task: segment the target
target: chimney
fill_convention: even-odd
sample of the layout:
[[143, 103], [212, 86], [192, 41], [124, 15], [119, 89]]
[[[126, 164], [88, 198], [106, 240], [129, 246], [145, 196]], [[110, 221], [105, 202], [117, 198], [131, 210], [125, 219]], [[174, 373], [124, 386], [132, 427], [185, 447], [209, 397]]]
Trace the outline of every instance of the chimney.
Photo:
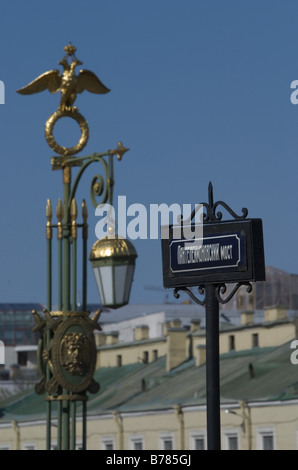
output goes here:
[[200, 328], [201, 320], [199, 319], [192, 319], [190, 322], [190, 332], [198, 331]]
[[168, 332], [168, 328], [170, 327], [170, 322], [168, 321], [164, 323], [163, 322], [162, 329], [162, 334], [163, 336], [167, 336]]
[[150, 338], [149, 337], [149, 327], [146, 325], [138, 325], [134, 330], [134, 340], [137, 341], [138, 341]]
[[182, 324], [181, 320], [179, 319], [174, 319], [167, 321], [162, 325], [162, 332], [163, 336], [167, 336], [169, 327], [170, 328], [180, 328]]
[[105, 332], [106, 340], [105, 344], [108, 345], [113, 345], [118, 343], [118, 339], [119, 333], [118, 331], [113, 331], [109, 332]]
[[243, 311], [241, 314], [241, 325], [245, 326], [246, 325], [250, 325], [254, 323], [254, 312], [252, 311]]
[[98, 347], [102, 346], [106, 344], [106, 337], [105, 333], [101, 332], [95, 332], [95, 342], [97, 347]]
[[264, 310], [265, 317], [264, 315], [265, 322], [276, 322], [281, 320], [285, 320], [287, 317], [287, 310], [285, 307], [279, 306], [273, 306], [269, 307], [265, 307]]
[[175, 320], [171, 320], [170, 323], [170, 327], [175, 328], [180, 328], [182, 324], [181, 320], [179, 319], [173, 319]]
[[166, 366], [167, 372], [179, 365], [187, 359], [186, 350], [186, 330], [183, 328], [168, 328], [167, 333], [167, 355]]
[[206, 363], [206, 345], [198, 345], [196, 349], [196, 353], [195, 357], [196, 361], [196, 365], [197, 367], [202, 365]]

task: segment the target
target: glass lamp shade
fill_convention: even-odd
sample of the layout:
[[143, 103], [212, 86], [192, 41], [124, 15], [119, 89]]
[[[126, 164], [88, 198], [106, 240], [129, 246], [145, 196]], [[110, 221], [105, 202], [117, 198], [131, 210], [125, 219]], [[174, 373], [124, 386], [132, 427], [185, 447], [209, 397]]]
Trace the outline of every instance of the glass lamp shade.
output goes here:
[[116, 234], [115, 238], [107, 237], [96, 241], [92, 248], [89, 258], [91, 262], [102, 305], [106, 307], [117, 308], [128, 304], [129, 300], [135, 266], [135, 261], [137, 257], [137, 253], [131, 242], [126, 239], [120, 238]]

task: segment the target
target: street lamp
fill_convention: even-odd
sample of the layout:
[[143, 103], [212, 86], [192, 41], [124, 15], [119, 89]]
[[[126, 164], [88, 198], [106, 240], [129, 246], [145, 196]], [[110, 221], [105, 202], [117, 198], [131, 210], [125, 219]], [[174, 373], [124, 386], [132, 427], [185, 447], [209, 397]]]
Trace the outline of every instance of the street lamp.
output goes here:
[[92, 248], [89, 258], [91, 262], [102, 305], [106, 307], [116, 308], [128, 304], [135, 266], [135, 262], [137, 255], [135, 248], [129, 240], [121, 238], [116, 235], [112, 238], [108, 236], [96, 241]]
[[243, 420], [241, 424], [242, 425], [240, 425], [243, 432], [244, 433], [246, 432], [245, 423], [244, 419], [243, 418], [243, 416], [236, 412], [230, 409], [226, 409], [225, 412], [227, 414], [233, 414], [233, 415], [241, 417]]
[[[101, 312], [100, 308], [90, 319], [90, 313], [87, 309], [87, 264], [88, 214], [85, 199], [82, 204], [82, 223], [77, 222], [78, 212], [75, 196], [81, 178], [91, 163], [101, 163], [104, 175], [95, 175], [91, 181], [90, 194], [93, 207], [107, 203], [112, 206], [114, 181], [113, 162], [114, 155], [121, 161], [123, 155], [128, 149], [119, 141], [116, 149], [81, 157], [75, 156], [86, 146], [89, 136], [88, 123], [73, 104], [78, 94], [85, 90], [93, 93], [102, 94], [110, 92], [91, 70], [80, 70], [79, 74], [75, 74], [75, 67], [83, 63], [76, 58], [76, 48], [70, 44], [64, 48], [65, 56], [59, 63], [64, 69], [60, 76], [58, 70], [49, 70], [18, 91], [25, 95], [39, 92], [47, 89], [53, 93], [61, 91], [60, 105], [47, 121], [45, 127], [45, 137], [50, 148], [58, 154], [51, 159], [52, 169], [63, 172], [63, 201], [59, 198], [56, 213], [58, 223], [52, 224], [52, 207], [49, 199], [46, 206], [47, 271], [47, 307], [42, 318], [36, 311], [33, 312], [36, 323], [35, 329], [41, 332], [37, 358], [41, 380], [35, 387], [36, 393], [45, 394], [47, 419], [47, 449], [51, 450], [51, 418], [55, 411], [57, 418], [57, 439], [58, 449], [67, 450], [76, 448], [76, 424], [77, 402], [82, 404], [82, 446], [85, 450], [87, 443], [87, 393], [97, 393], [100, 387], [94, 380], [97, 353], [94, 335], [94, 329], [102, 329], [97, 322]], [[105, 241], [98, 240], [93, 247], [90, 257], [97, 278], [100, 282], [102, 304], [116, 307], [128, 303], [135, 262], [137, 255], [131, 243], [116, 237]], [[58, 144], [55, 140], [53, 133], [56, 122], [63, 117], [69, 117], [75, 120], [81, 129], [81, 136], [77, 144], [68, 148]], [[57, 310], [52, 311], [52, 247], [53, 229], [57, 229], [58, 257], [58, 289]], [[77, 307], [77, 236], [78, 228], [82, 229], [82, 300], [81, 311]], [[78, 170], [72, 183], [72, 169]]]

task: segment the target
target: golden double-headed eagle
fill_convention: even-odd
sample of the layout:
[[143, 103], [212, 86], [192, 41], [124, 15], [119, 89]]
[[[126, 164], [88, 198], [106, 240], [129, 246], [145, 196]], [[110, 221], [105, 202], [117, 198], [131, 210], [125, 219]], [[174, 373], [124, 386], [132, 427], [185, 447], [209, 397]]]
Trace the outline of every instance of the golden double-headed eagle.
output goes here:
[[[72, 108], [78, 93], [81, 93], [85, 90], [98, 94], [104, 94], [110, 91], [99, 79], [94, 73], [89, 70], [81, 70], [77, 76], [74, 69], [83, 63], [75, 57], [76, 48], [70, 44], [64, 48], [66, 55], [59, 63], [64, 69], [61, 75], [59, 70], [51, 70], [44, 73], [24, 87], [18, 90], [18, 93], [25, 95], [41, 92], [47, 89], [52, 93], [61, 92], [61, 99], [59, 107], [60, 111], [68, 110]], [[68, 64], [67, 56], [72, 56], [73, 58], [72, 62]]]

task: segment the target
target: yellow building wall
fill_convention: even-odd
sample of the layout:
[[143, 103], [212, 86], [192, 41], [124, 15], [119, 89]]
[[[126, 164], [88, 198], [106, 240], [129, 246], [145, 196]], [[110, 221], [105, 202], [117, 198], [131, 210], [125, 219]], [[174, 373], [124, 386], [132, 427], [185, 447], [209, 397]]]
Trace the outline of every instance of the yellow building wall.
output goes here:
[[[192, 450], [194, 445], [194, 436], [203, 437], [207, 447], [206, 410], [204, 406], [183, 409], [182, 423], [175, 411], [174, 407], [164, 411], [124, 414], [120, 418], [121, 427], [112, 413], [104, 416], [89, 416], [87, 426], [87, 450], [104, 450], [103, 443], [111, 439], [115, 445], [114, 449], [119, 451], [121, 443], [124, 450], [132, 450], [132, 442], [135, 437], [143, 440], [144, 450], [162, 450], [162, 438], [169, 435], [173, 440], [173, 450]], [[251, 435], [251, 450], [261, 450], [261, 437], [264, 432], [273, 433], [275, 450], [297, 450], [298, 417], [298, 404], [293, 402], [285, 404], [281, 402], [276, 405], [264, 406], [256, 405], [250, 409]], [[14, 450], [18, 447], [22, 450], [29, 446], [33, 446], [37, 450], [46, 450], [46, 422], [26, 423], [19, 426], [19, 439], [10, 422], [8, 427], [0, 426], [0, 447], [8, 447]], [[239, 450], [248, 450], [249, 441], [247, 420], [244, 428], [241, 408], [236, 406], [232, 410], [237, 414], [227, 414], [223, 406], [221, 410], [221, 446], [223, 450], [227, 449], [227, 436], [232, 433], [238, 436]], [[78, 420], [77, 427], [77, 442], [80, 447], [82, 423]], [[54, 446], [56, 441], [56, 428], [52, 425], [52, 440]], [[181, 437], [181, 430], [184, 447], [180, 449]]]
[[[270, 326], [259, 326], [243, 329], [239, 329], [225, 331], [221, 331], [219, 337], [220, 351], [221, 355], [230, 352], [230, 336], [234, 336], [235, 347], [235, 351], [249, 350], [253, 348], [253, 335], [258, 333], [258, 347], [272, 347], [281, 345], [295, 338], [296, 332], [294, 323], [285, 323], [285, 324]], [[193, 351], [195, 351], [197, 347], [205, 345], [205, 335], [201, 336], [194, 336], [192, 340], [193, 342]]]
[[[137, 437], [142, 438], [145, 450], [160, 450], [163, 436], [169, 435], [173, 440], [174, 449], [179, 450], [183, 441], [183, 450], [188, 450], [193, 448], [195, 436], [202, 436], [207, 444], [206, 420], [206, 410], [204, 406], [182, 409], [182, 414], [173, 407], [166, 410], [125, 414], [121, 416], [111, 413], [101, 416], [88, 416], [87, 431], [87, 448], [91, 450], [99, 450], [104, 448], [104, 443], [108, 440], [112, 440], [116, 449], [123, 448], [127, 450], [131, 449], [133, 439]], [[223, 405], [221, 412], [222, 449], [227, 448], [228, 436], [232, 433], [238, 436], [240, 450], [247, 450], [250, 444], [253, 450], [261, 449], [262, 435], [268, 431], [273, 434], [275, 448], [279, 450], [297, 450], [298, 428], [298, 402], [261, 403], [257, 403], [251, 407], [249, 413], [250, 419], [246, 418], [244, 428], [243, 409], [236, 404], [233, 409], [237, 414], [227, 414]], [[263, 325], [241, 329], [220, 332], [220, 349], [221, 353], [229, 352], [229, 335], [235, 335], [235, 351], [251, 349], [252, 345], [252, 334], [259, 334], [259, 347], [276, 346], [295, 338], [295, 325], [290, 323], [282, 323], [270, 326]], [[148, 352], [148, 361], [151, 362], [155, 357], [155, 350], [160, 357], [169, 353], [171, 343], [165, 339], [154, 341], [133, 344], [99, 348], [97, 366], [113, 367], [117, 366], [117, 356], [121, 355], [123, 364], [133, 363], [144, 359], [144, 352]], [[0, 425], [0, 448], [23, 449], [33, 446], [37, 450], [44, 450], [46, 446], [46, 423], [41, 421], [31, 422], [29, 420], [25, 423]], [[205, 345], [205, 336], [193, 336], [193, 351], [199, 345]], [[51, 429], [53, 446], [57, 441], [57, 428], [53, 425]], [[77, 426], [78, 446], [82, 435], [82, 423], [78, 421]], [[184, 351], [188, 351], [188, 337], [180, 332], [179, 339], [185, 338], [186, 347]], [[249, 422], [252, 430], [249, 436]], [[179, 354], [183, 354], [179, 345]], [[176, 332], [172, 331], [173, 339]], [[249, 410], [244, 407], [245, 413]]]
[[260, 449], [260, 439], [257, 437], [264, 431], [272, 429], [275, 437], [275, 447], [279, 450], [297, 450], [298, 448], [297, 444], [298, 428], [298, 404], [286, 405], [281, 403], [279, 406], [271, 407], [258, 407], [252, 409], [251, 414], [252, 424], [253, 444], [255, 449]]
[[165, 355], [167, 350], [167, 346], [166, 341], [159, 340], [159, 341], [147, 343], [139, 344], [131, 344], [127, 345], [123, 342], [123, 346], [118, 346], [114, 348], [102, 348], [98, 349], [97, 358], [97, 368], [102, 367], [116, 367], [119, 365], [118, 361], [118, 357], [121, 356], [122, 364], [132, 364], [138, 362], [144, 361], [144, 354], [148, 352], [148, 362], [151, 362], [156, 359], [155, 352], [157, 350], [157, 358]]
[[295, 337], [295, 328], [293, 324], [287, 323], [276, 327], [258, 327], [235, 331], [223, 332], [220, 335], [220, 351], [222, 354], [230, 351], [230, 342], [229, 337], [234, 335], [235, 341], [235, 350], [237, 351], [253, 349], [253, 335], [258, 333], [258, 347], [274, 347], [285, 343]]

